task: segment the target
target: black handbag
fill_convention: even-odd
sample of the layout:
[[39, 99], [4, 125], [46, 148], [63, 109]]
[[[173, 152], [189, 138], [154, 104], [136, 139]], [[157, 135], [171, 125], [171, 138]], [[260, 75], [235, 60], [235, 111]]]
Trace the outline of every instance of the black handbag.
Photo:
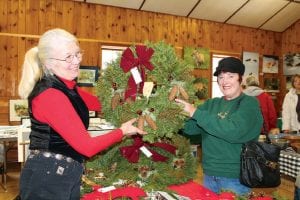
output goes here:
[[280, 175], [279, 162], [278, 164], [280, 153], [280, 147], [275, 145], [263, 142], [254, 141], [250, 141], [242, 145], [241, 159], [240, 176], [240, 182], [245, 185], [251, 188], [256, 188], [277, 187], [281, 182]]

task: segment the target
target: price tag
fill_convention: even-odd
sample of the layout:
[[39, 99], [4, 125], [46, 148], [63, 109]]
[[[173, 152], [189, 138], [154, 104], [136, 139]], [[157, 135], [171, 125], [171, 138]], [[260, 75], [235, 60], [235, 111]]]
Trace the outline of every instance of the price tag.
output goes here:
[[151, 157], [152, 155], [152, 154], [145, 146], [141, 146], [143, 147], [140, 147], [140, 149], [142, 152], [143, 153], [148, 157]]
[[140, 84], [138, 83], [142, 82], [142, 79], [140, 74], [137, 68], [138, 67], [135, 67], [130, 70], [134, 80], [136, 84]]
[[144, 82], [143, 91], [143, 95], [148, 98], [151, 94], [154, 86], [154, 83], [152, 82]]
[[99, 187], [98, 192], [102, 192], [103, 193], [111, 191], [116, 189], [115, 186], [109, 186], [107, 187], [100, 188]]

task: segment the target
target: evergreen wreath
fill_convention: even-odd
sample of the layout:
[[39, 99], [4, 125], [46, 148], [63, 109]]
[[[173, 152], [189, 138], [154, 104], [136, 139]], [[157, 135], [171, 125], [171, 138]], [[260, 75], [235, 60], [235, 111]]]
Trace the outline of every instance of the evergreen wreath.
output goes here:
[[[97, 94], [102, 104], [102, 112], [103, 118], [117, 127], [132, 118], [139, 118], [136, 125], [146, 131], [148, 134], [142, 137], [126, 138], [118, 144], [97, 155], [92, 159], [88, 160], [86, 164], [85, 188], [87, 193], [89, 183], [97, 184], [104, 187], [112, 185], [119, 187], [130, 186], [136, 186], [141, 187], [147, 191], [152, 190], [164, 190], [170, 185], [183, 183], [194, 178], [196, 174], [196, 160], [191, 153], [190, 144], [188, 140], [177, 133], [183, 126], [185, 116], [182, 112], [182, 108], [174, 102], [175, 97], [182, 98], [194, 103], [197, 98], [194, 94], [193, 83], [194, 79], [192, 75], [193, 66], [186, 63], [177, 56], [173, 47], [163, 42], [153, 43], [147, 41], [145, 45], [133, 45], [125, 50], [117, 59], [111, 62], [105, 70], [101, 70], [100, 77], [97, 83]], [[129, 91], [130, 96], [125, 97], [128, 93], [128, 88], [133, 89], [130, 84], [131, 74], [128, 68], [124, 70], [124, 63], [130, 63], [137, 68], [142, 77], [142, 83], [136, 84], [135, 92]], [[124, 155], [140, 144], [144, 145], [154, 155], [150, 158], [142, 153], [138, 153], [133, 160]], [[154, 88], [148, 97], [143, 96], [142, 90], [144, 82], [153, 82]], [[176, 150], [172, 149], [167, 147], [176, 147]], [[138, 148], [136, 152], [140, 152]]]

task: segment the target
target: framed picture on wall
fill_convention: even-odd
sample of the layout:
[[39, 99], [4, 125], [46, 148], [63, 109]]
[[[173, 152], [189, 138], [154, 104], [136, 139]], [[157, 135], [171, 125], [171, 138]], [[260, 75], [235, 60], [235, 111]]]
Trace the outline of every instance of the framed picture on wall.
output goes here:
[[196, 78], [193, 82], [194, 86], [193, 84], [195, 91], [195, 96], [197, 96], [199, 100], [200, 99], [207, 99], [208, 97], [208, 90], [209, 80], [206, 78], [198, 77], [200, 78]]
[[263, 55], [263, 59], [262, 72], [265, 73], [278, 73], [278, 68], [279, 58], [278, 56], [268, 55]]
[[300, 74], [300, 53], [288, 53], [290, 54], [285, 54], [283, 57], [283, 74], [285, 75], [289, 75]]
[[79, 77], [78, 75], [77, 82], [79, 86], [93, 87], [98, 79], [98, 72], [99, 68], [96, 66], [80, 66], [79, 71], [80, 69]]
[[29, 117], [28, 110], [28, 102], [27, 100], [19, 99], [13, 99], [9, 100], [9, 120], [12, 121], [21, 121], [21, 118], [25, 118]]
[[246, 77], [250, 75], [255, 76], [258, 80], [259, 66], [259, 54], [255, 52], [248, 52], [244, 51], [243, 54], [243, 63], [245, 66], [245, 71], [244, 76]]
[[194, 66], [194, 68], [201, 69], [208, 69], [210, 64], [210, 53], [208, 48], [200, 48], [188, 47], [184, 47], [184, 60], [188, 63]]
[[277, 78], [264, 78], [264, 89], [268, 92], [279, 92], [279, 79]]

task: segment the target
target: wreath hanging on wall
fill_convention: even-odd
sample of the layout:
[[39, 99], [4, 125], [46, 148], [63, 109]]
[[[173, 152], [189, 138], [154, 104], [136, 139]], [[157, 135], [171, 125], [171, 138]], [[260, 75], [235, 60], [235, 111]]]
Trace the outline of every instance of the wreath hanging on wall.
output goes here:
[[[86, 170], [85, 183], [94, 183], [103, 186], [108, 186], [113, 185], [117, 187], [132, 186], [137, 186], [147, 190], [164, 190], [169, 185], [183, 183], [194, 178], [196, 174], [196, 161], [191, 153], [190, 144], [188, 140], [178, 134], [178, 132], [183, 126], [185, 118], [179, 105], [174, 102], [175, 97], [181, 98], [193, 103], [198, 97], [194, 96], [192, 69], [193, 71], [193, 66], [187, 64], [176, 55], [174, 48], [164, 42], [152, 43], [148, 42], [144, 45], [133, 45], [128, 48], [115, 60], [108, 64], [107, 69], [101, 71], [97, 86], [97, 94], [102, 104], [102, 108], [103, 118], [117, 127], [132, 118], [137, 118], [137, 126], [149, 133], [142, 137], [136, 136], [132, 138], [128, 138], [91, 159], [86, 164]], [[140, 151], [140, 147], [144, 147], [153, 155], [148, 157], [147, 153]], [[90, 184], [85, 184], [84, 191], [87, 192]]]

